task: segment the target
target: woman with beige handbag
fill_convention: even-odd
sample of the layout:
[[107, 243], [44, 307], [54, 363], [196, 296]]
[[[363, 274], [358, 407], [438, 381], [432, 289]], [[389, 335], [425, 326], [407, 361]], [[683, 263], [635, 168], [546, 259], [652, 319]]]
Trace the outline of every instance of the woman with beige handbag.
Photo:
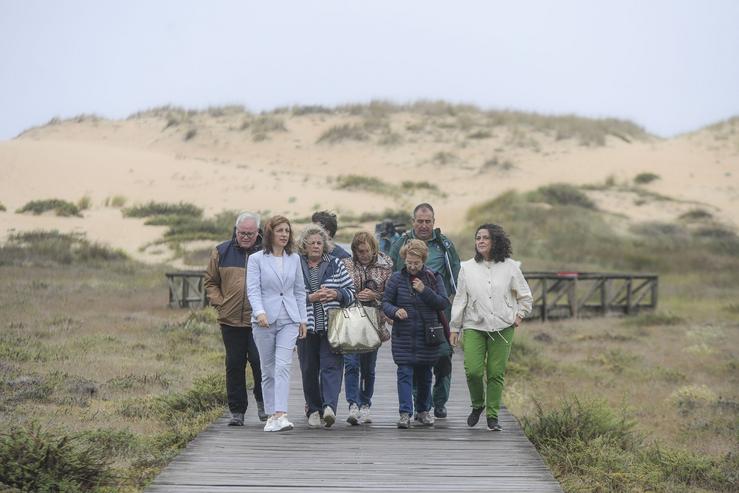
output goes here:
[[[376, 328], [382, 341], [388, 340], [390, 335], [385, 327], [386, 317], [381, 313], [380, 305], [387, 281], [392, 273], [392, 261], [389, 256], [379, 250], [377, 240], [369, 232], [360, 232], [355, 235], [351, 244], [352, 258], [342, 259], [353, 280], [356, 290], [356, 297], [376, 324]], [[347, 420], [351, 425], [368, 424], [372, 422], [370, 411], [374, 389], [376, 364], [378, 349], [372, 351], [344, 355], [345, 395], [350, 408]]]

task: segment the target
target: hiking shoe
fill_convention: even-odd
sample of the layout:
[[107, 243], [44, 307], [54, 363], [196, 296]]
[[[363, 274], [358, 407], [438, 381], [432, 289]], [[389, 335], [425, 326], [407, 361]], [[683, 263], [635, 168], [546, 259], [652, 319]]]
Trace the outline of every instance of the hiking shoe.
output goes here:
[[372, 423], [372, 419], [370, 415], [370, 407], [367, 405], [362, 405], [359, 411], [360, 413], [360, 422], [363, 424], [370, 424]]
[[292, 430], [294, 428], [293, 424], [288, 419], [287, 414], [282, 414], [280, 417], [273, 420], [273, 431], [277, 431], [279, 432]]
[[229, 422], [228, 421], [228, 426], [244, 426], [244, 413], [231, 413], [231, 418]]
[[359, 423], [360, 412], [356, 403], [352, 403], [349, 408], [349, 414], [347, 418], [347, 422], [352, 425], [358, 425]]
[[319, 411], [315, 411], [309, 415], [308, 418], [308, 424], [309, 428], [317, 428], [321, 427], [321, 419]]
[[490, 431], [502, 431], [502, 427], [499, 424], [497, 418], [489, 417], [487, 417], [487, 429]]
[[447, 416], [447, 411], [446, 407], [442, 405], [442, 406], [438, 407], [434, 407], [434, 417], [440, 419], [445, 419]]
[[422, 426], [433, 426], [434, 424], [434, 419], [430, 414], [428, 411], [418, 412], [418, 420]]
[[259, 420], [263, 422], [267, 421], [268, 417], [267, 413], [265, 412], [264, 403], [261, 401], [257, 401], [257, 411]]
[[480, 407], [482, 408], [473, 408], [467, 419], [467, 425], [470, 427], [474, 427], [479, 421], [482, 411], [483, 413], [484, 407]]
[[324, 409], [323, 417], [324, 423], [325, 428], [329, 428], [335, 423], [336, 417], [334, 412], [330, 406], [326, 406]]
[[410, 414], [408, 413], [400, 413], [400, 418], [398, 422], [397, 423], [397, 427], [401, 429], [406, 429], [410, 428]]

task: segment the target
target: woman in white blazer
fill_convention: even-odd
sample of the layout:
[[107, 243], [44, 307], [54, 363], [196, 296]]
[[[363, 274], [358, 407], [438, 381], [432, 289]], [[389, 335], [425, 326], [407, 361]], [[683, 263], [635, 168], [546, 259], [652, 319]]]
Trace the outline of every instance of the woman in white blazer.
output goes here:
[[486, 411], [488, 431], [498, 431], [502, 429], [498, 421], [498, 415], [503, 388], [505, 369], [510, 352], [514, 331], [531, 311], [533, 300], [530, 289], [519, 267], [520, 263], [511, 259], [511, 243], [504, 230], [499, 225], [485, 224], [477, 228], [475, 236], [476, 257], [462, 263], [458, 278], [457, 292], [453, 301], [450, 324], [452, 345], [456, 347], [460, 334], [464, 329], [464, 363], [467, 382], [471, 400], [472, 410], [466, 422], [471, 427], [476, 425], [482, 412]]
[[293, 252], [293, 236], [290, 222], [284, 216], [274, 216], [266, 223], [263, 240], [264, 249], [249, 256], [247, 270], [247, 293], [252, 309], [253, 336], [259, 352], [262, 366], [262, 387], [266, 412], [270, 415], [263, 430], [270, 432], [292, 430], [294, 425], [288, 420], [287, 412], [292, 354], [297, 338], [305, 338], [307, 326], [306, 294], [299, 255]]

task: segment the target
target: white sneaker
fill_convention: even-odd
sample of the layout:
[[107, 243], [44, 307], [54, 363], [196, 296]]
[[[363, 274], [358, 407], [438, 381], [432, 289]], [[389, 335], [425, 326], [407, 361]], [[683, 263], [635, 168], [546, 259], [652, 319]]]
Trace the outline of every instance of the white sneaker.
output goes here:
[[349, 410], [349, 414], [347, 420], [348, 423], [352, 425], [358, 425], [359, 421], [360, 411], [356, 403], [351, 403]]
[[264, 431], [267, 432], [276, 431], [275, 429], [275, 425], [277, 421], [278, 420], [273, 417], [275, 416], [269, 416], [264, 427]]
[[330, 406], [326, 406], [324, 410], [323, 419], [325, 423], [324, 427], [329, 428], [335, 423], [336, 417], [334, 412]]
[[321, 425], [321, 420], [319, 411], [315, 411], [309, 415], [308, 418], [308, 426], [311, 428], [319, 428]]
[[370, 410], [369, 406], [365, 405], [363, 405], [360, 409], [359, 411], [360, 415], [360, 422], [363, 424], [370, 424], [372, 423], [372, 419], [370, 415]]
[[288, 431], [294, 428], [293, 424], [288, 419], [287, 414], [284, 414], [277, 418], [274, 426], [275, 430], [273, 431]]

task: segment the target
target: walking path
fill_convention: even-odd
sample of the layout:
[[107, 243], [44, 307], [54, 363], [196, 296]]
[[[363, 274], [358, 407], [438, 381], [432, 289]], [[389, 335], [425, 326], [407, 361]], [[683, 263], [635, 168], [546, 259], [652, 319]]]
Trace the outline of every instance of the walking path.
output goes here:
[[398, 407], [394, 365], [388, 344], [384, 344], [378, 356], [376, 384], [372, 410], [373, 424], [364, 426], [349, 426], [346, 422], [347, 407], [342, 395], [336, 424], [331, 429], [309, 429], [302, 412], [304, 404], [297, 356], [293, 360], [289, 414], [296, 428], [290, 432], [266, 433], [257, 418], [255, 406], [248, 408], [245, 427], [227, 427], [225, 416], [209, 426], [157, 477], [147, 490], [152, 493], [183, 492], [341, 492], [355, 490], [365, 493], [373, 492], [432, 493], [451, 491], [458, 492], [562, 492], [561, 488], [534, 447], [527, 439], [515, 419], [503, 408], [500, 418], [503, 432], [487, 432], [483, 415], [475, 429], [466, 426], [466, 417], [470, 411], [461, 350], [454, 355], [454, 370], [447, 419], [437, 420], [434, 428], [397, 429]]

